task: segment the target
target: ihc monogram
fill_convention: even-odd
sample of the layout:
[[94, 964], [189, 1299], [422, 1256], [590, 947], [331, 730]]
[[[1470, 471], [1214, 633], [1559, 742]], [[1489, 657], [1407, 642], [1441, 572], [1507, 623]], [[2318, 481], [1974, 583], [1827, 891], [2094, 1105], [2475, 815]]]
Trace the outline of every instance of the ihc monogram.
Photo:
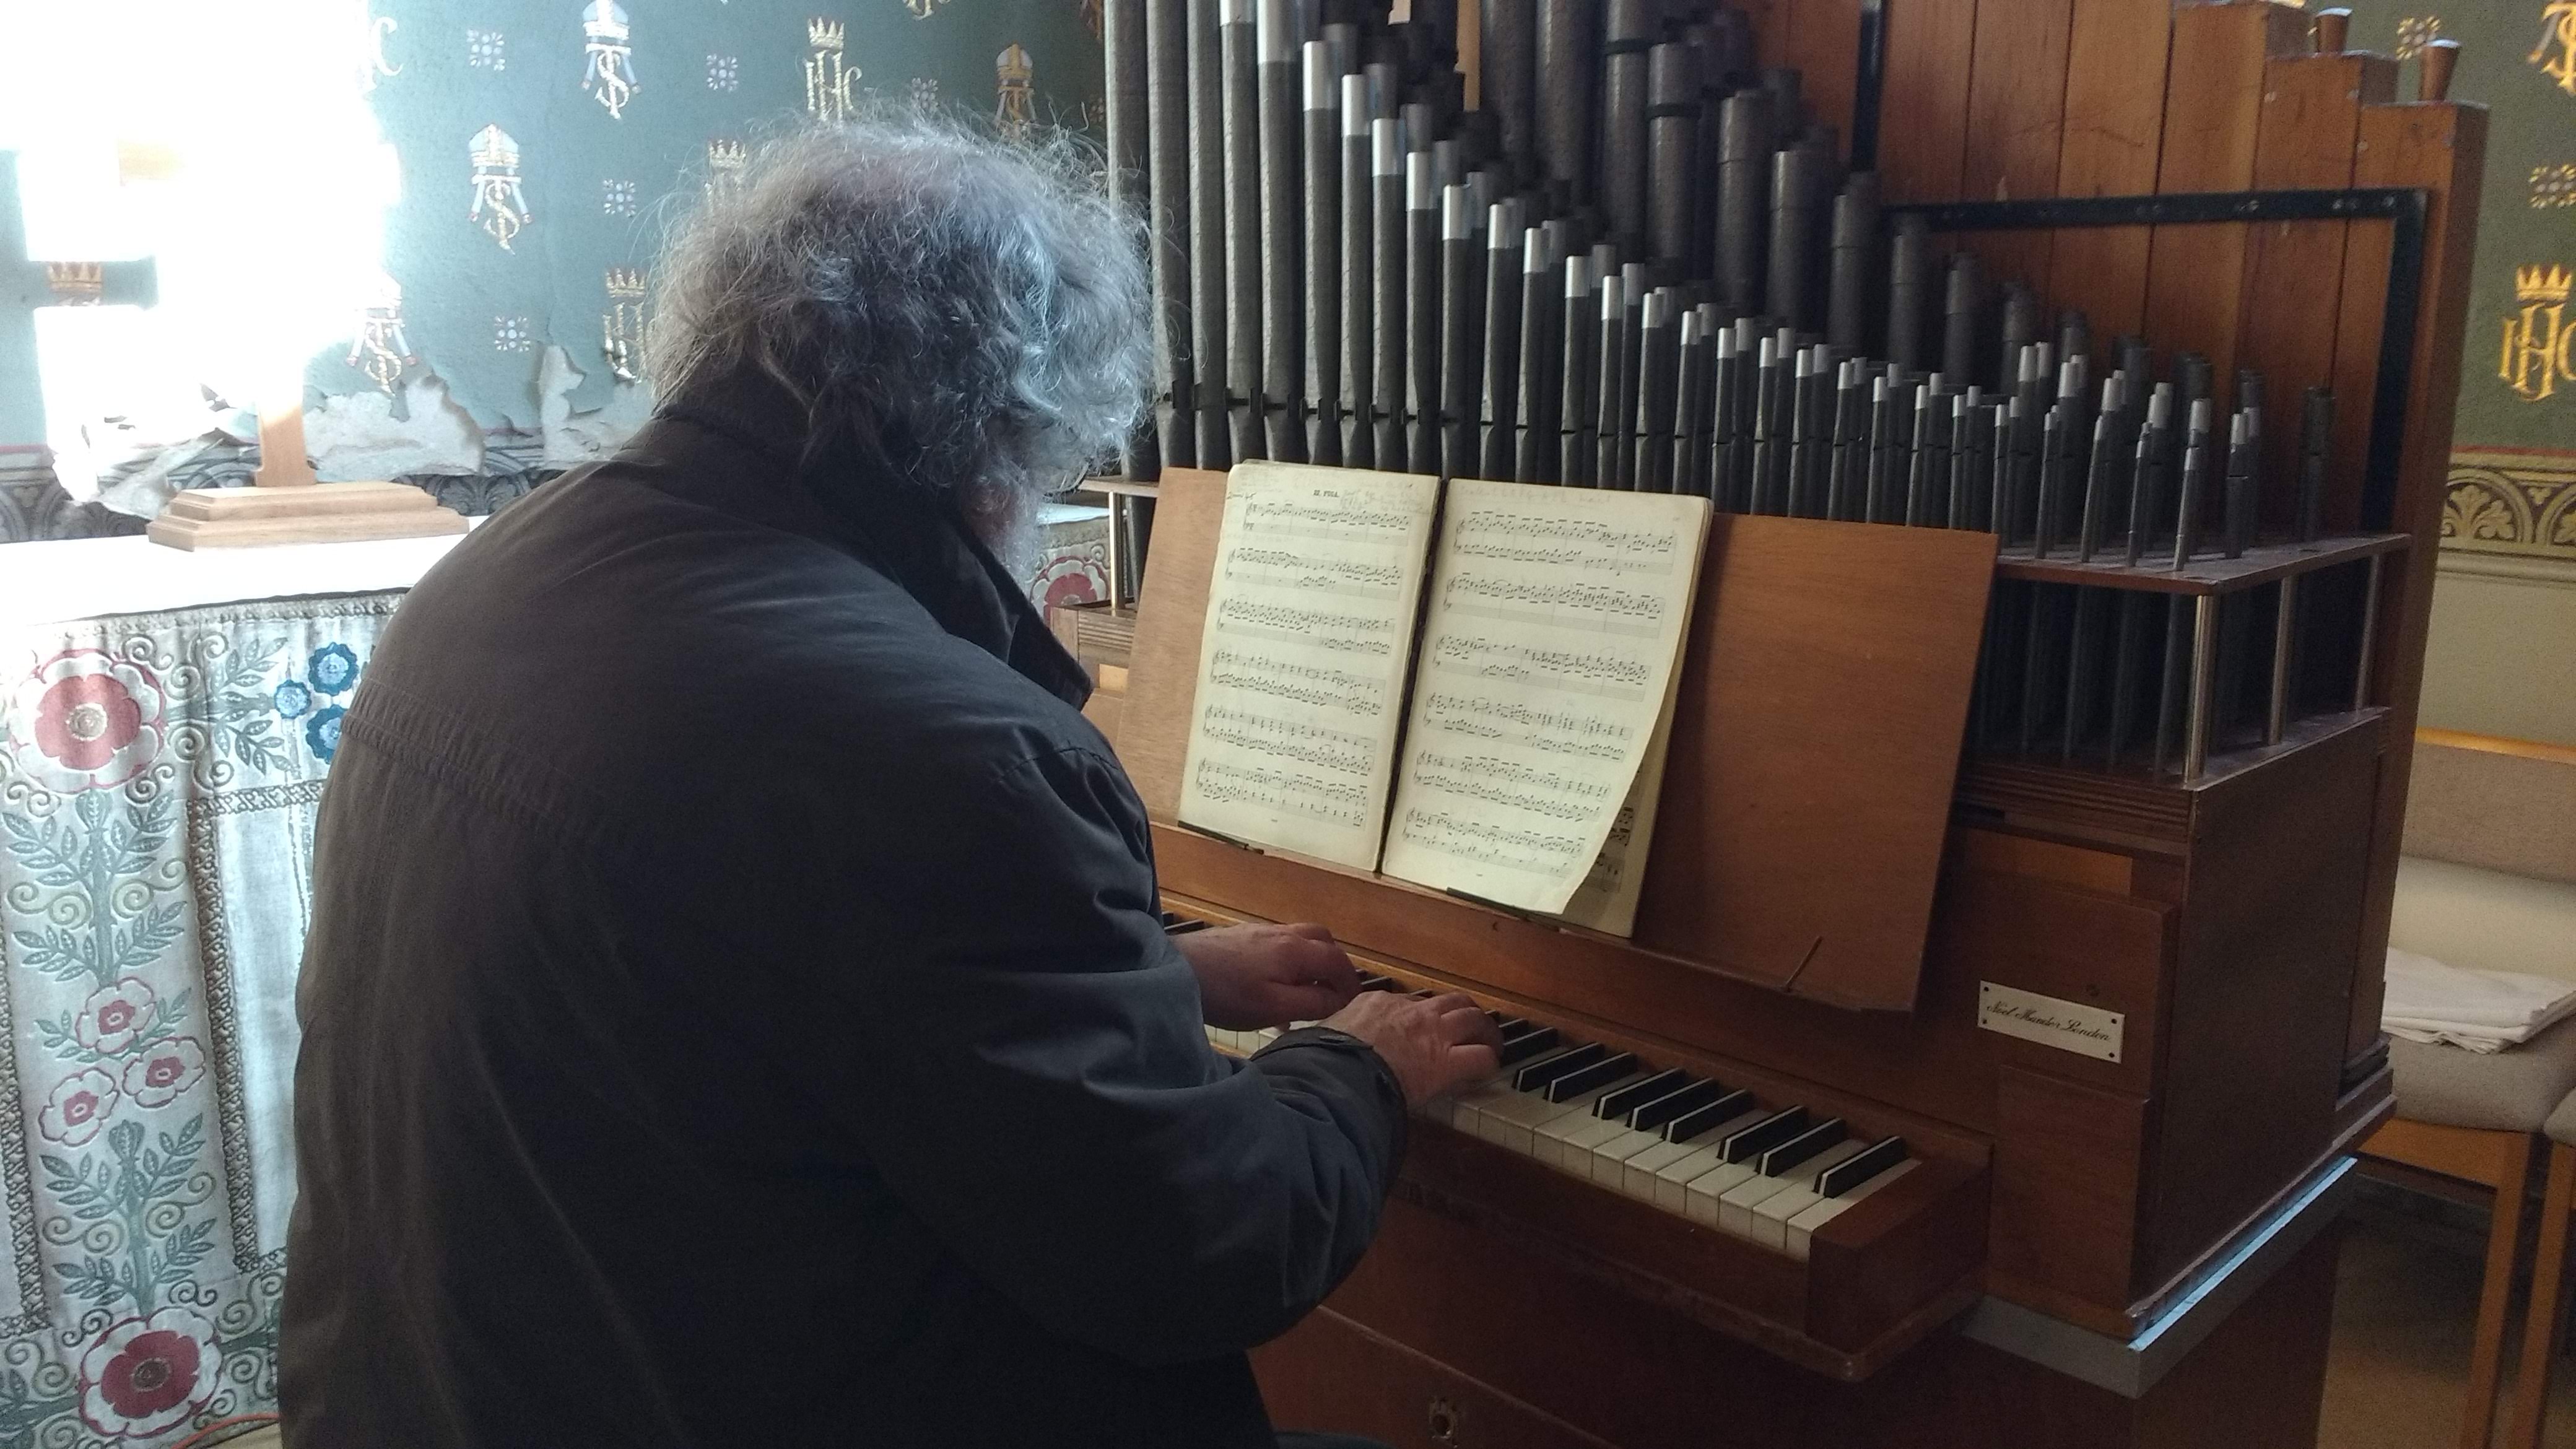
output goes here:
[[2536, 65], [2565, 92], [2576, 96], [2576, 0], [2552, 0], [2542, 9], [2543, 32], [2539, 43], [2527, 58], [2528, 63]]
[[2521, 399], [2536, 402], [2552, 396], [2559, 381], [2576, 383], [2576, 327], [2569, 327], [2563, 314], [2576, 280], [2563, 265], [2545, 269], [2535, 266], [2516, 269], [2518, 313], [2504, 318], [2499, 376]]

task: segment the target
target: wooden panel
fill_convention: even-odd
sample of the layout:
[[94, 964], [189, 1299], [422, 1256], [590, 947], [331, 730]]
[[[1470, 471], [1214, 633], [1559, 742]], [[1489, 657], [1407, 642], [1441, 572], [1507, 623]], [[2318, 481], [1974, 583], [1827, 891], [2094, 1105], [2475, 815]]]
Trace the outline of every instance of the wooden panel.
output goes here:
[[2339, 1028], [2360, 922], [2374, 781], [2375, 732], [2358, 730], [2199, 793], [2190, 884], [2170, 1002], [2140, 1287], [2148, 1291], [2193, 1262], [2312, 1164], [2329, 1145], [2345, 1054]]
[[[2065, 130], [2060, 150], [2056, 193], [2062, 196], [2139, 195], [2156, 190], [2172, 20], [2172, 0], [2087, 0], [2074, 8], [2068, 48]], [[2070, 229], [2053, 234], [2050, 299], [2059, 307], [2086, 312], [2099, 347], [2122, 334], [2143, 334], [2149, 259], [2149, 230], [2135, 227]]]
[[[2053, 195], [2058, 185], [2073, 7], [2070, 0], [1980, 0], [1976, 13], [1962, 194], [1971, 199], [2020, 200]], [[1961, 240], [1984, 259], [1996, 281], [2018, 279], [2044, 298], [2049, 295], [2051, 237], [2042, 231], [1972, 233]]]
[[1461, 1444], [1483, 1449], [1612, 1449], [1607, 1443], [1513, 1397], [1448, 1368], [1330, 1310], [1319, 1310], [1287, 1337], [1254, 1351], [1253, 1362], [1273, 1421], [1288, 1428], [1367, 1435], [1395, 1449], [1452, 1449]]
[[[2299, 12], [2264, 0], [2182, 7], [2175, 14], [2156, 191], [2170, 193], [2244, 190], [2252, 184], [2261, 113], [2265, 63], [2305, 43]], [[2243, 310], [2247, 228], [2240, 224], [2195, 224], [2155, 228], [2151, 241], [2147, 318], [2148, 335], [2161, 359], [2187, 349], [2208, 355], [2215, 372], [2221, 414], [2231, 391]]]
[[[1714, 1334], [1652, 1302], [1636, 1300], [1517, 1252], [1510, 1243], [1396, 1201], [1375, 1247], [1326, 1310], [1553, 1419], [1626, 1449], [1706, 1449], [1719, 1444], [1833, 1445], [1840, 1449], [2307, 1449], [2312, 1444], [2332, 1302], [2336, 1241], [2331, 1232], [2302, 1251], [2142, 1400], [2130, 1401], [1956, 1336], [1939, 1334], [1862, 1384], [1835, 1384]], [[1374, 1400], [1378, 1373], [1418, 1386], [1418, 1361], [1388, 1354], [1357, 1358], [1317, 1339], [1343, 1330], [1320, 1315], [1254, 1356], [1263, 1385], [1282, 1424], [1315, 1423], [1345, 1401]], [[1455, 1445], [1483, 1442], [1462, 1431]]]
[[1944, 991], [1966, 988], [1973, 998], [1967, 1012], [1974, 1019], [1973, 994], [1983, 981], [2121, 1014], [2124, 1019], [2120, 1061], [2104, 1061], [2036, 1042], [1991, 1033], [1996, 1061], [2110, 1090], [2143, 1095], [2153, 1089], [2159, 1064], [2171, 910], [2148, 902], [2064, 887], [2024, 876], [1957, 871], [1946, 880], [1942, 917], [1933, 948], [1941, 965], [1969, 978]]
[[1834, 127], [1840, 156], [1849, 164], [1857, 70], [1861, 0], [1799, 0], [1786, 16], [1788, 62], [1802, 72], [1802, 95], [1814, 118]]
[[1971, 828], [1958, 831], [1956, 845], [1960, 861], [1967, 866], [2008, 874], [2021, 875], [2116, 895], [2131, 894], [2136, 864], [2134, 857], [2015, 834]]
[[2146, 1102], [2138, 1095], [2101, 1091], [2009, 1066], [1999, 1073], [1994, 1216], [1989, 1251], [1990, 1287], [1997, 1293], [2064, 1316], [2080, 1305], [2095, 1305], [2084, 1317], [2102, 1331], [2122, 1332], [2117, 1312], [2104, 1312], [2098, 1305], [2127, 1303], [2133, 1274], [2141, 1164], [2146, 1138]]
[[1913, 1005], [1991, 573], [1992, 537], [1719, 514], [1712, 522], [1701, 595], [1674, 716], [1661, 806], [1635, 936], [1649, 948], [1726, 964], [1755, 978], [1842, 1006], [1906, 1009]]
[[[2349, 222], [2274, 223], [2249, 228], [2245, 320], [2239, 361], [2265, 376], [2268, 419], [2264, 440], [2262, 520], [2268, 529], [2286, 532], [2295, 526], [2303, 391], [2312, 385], [2332, 383]], [[2259, 189], [2350, 187], [2362, 106], [2392, 100], [2397, 66], [2385, 58], [2358, 53], [2278, 58], [2267, 65], [2254, 177]], [[2375, 275], [2361, 281], [2365, 289], [2377, 295], [2382, 279]]]
[[1960, 198], [1967, 134], [1967, 111], [1976, 0], [1904, 0], [1889, 7], [1885, 73], [1882, 91], [1879, 163], [1889, 201], [1946, 201]]
[[1119, 758], [1153, 819], [1175, 820], [1185, 761], [1206, 608], [1224, 502], [1225, 473], [1168, 467], [1163, 473], [1154, 547], [1149, 551], [1137, 615], [1126, 704], [1120, 713]]
[[2348, 1047], [2355, 1056], [2377, 1041], [2387, 931], [2413, 754], [2405, 745], [2415, 727], [2441, 515], [2460, 373], [2471, 264], [2487, 138], [2488, 112], [2475, 105], [2439, 103], [2366, 108], [2356, 184], [2425, 186], [2431, 190], [2422, 297], [2409, 379], [2407, 425], [2392, 527], [2415, 536], [2418, 545], [2389, 575], [2376, 625], [2378, 643], [2373, 698], [2389, 709], [2388, 739], [2399, 743], [2384, 757], [2352, 1002]]

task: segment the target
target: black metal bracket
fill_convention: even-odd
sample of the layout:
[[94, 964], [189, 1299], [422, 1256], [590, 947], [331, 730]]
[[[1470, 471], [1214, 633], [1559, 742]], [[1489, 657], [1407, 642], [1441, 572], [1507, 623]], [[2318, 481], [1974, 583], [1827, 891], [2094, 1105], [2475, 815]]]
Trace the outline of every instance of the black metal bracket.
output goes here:
[[[2210, 224], [2386, 220], [2393, 226], [2379, 350], [2375, 363], [2371, 426], [2365, 456], [2360, 525], [2364, 532], [2387, 532], [2393, 525], [2420, 300], [2430, 197], [2423, 187], [2251, 191], [1890, 205], [1885, 212], [1891, 227], [1898, 216], [1918, 215], [1933, 232]], [[1864, 75], [1867, 79], [1869, 19], [1864, 11]]]

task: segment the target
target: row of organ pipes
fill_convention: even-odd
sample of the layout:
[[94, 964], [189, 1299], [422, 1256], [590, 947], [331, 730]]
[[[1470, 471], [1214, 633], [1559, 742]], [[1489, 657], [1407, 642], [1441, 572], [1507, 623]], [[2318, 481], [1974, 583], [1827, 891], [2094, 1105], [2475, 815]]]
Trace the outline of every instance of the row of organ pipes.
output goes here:
[[[1110, 189], [1147, 223], [1156, 321], [1156, 410], [1121, 462], [1129, 478], [1264, 459], [1573, 486], [1700, 493], [1724, 511], [1992, 532], [2006, 556], [2168, 570], [2318, 538], [2336, 400], [2321, 386], [2273, 399], [2251, 369], [2225, 379], [2188, 350], [2156, 367], [2150, 338], [2096, 336], [2081, 312], [2059, 312], [1966, 249], [1946, 253], [1918, 215], [1887, 215], [1876, 173], [1846, 168], [1843, 138], [1809, 112], [1797, 70], [1758, 65], [1745, 13], [1686, 0], [1488, 0], [1476, 17], [1480, 105], [1469, 107], [1453, 0], [1392, 20], [1355, 0], [1105, 0]], [[2228, 600], [2196, 706], [2192, 600], [2041, 583], [2000, 587], [1970, 726], [1972, 747], [2195, 775], [2211, 748], [2275, 741], [2302, 701], [2349, 694], [2351, 667], [2295, 669], [2290, 608], [2258, 623], [2248, 600]]]

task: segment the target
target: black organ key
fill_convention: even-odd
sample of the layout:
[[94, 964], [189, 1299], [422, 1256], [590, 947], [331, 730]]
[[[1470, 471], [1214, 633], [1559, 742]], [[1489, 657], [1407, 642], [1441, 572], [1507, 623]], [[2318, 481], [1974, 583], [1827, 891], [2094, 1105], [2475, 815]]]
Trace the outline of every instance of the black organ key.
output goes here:
[[1635, 1130], [1656, 1132], [1680, 1117], [1729, 1095], [1729, 1091], [1716, 1081], [1701, 1079], [1659, 1096], [1646, 1099], [1631, 1112], [1628, 1125]]
[[1639, 1064], [1633, 1053], [1617, 1053], [1557, 1077], [1545, 1085], [1545, 1100], [1556, 1103], [1566, 1102], [1596, 1089], [1619, 1083], [1636, 1073]]
[[1754, 1109], [1756, 1102], [1752, 1092], [1738, 1089], [1723, 1094], [1710, 1102], [1683, 1112], [1664, 1124], [1663, 1131], [1665, 1140], [1676, 1143], [1687, 1142]]
[[1554, 1027], [1534, 1026], [1531, 1030], [1506, 1037], [1499, 1055], [1499, 1064], [1506, 1068], [1514, 1067], [1560, 1045], [1560, 1035]]
[[1908, 1155], [1902, 1137], [1889, 1137], [1819, 1174], [1815, 1188], [1819, 1196], [1827, 1198], [1839, 1197], [1905, 1161]]
[[1839, 1117], [1817, 1124], [1761, 1152], [1757, 1167], [1762, 1176], [1776, 1177], [1788, 1172], [1828, 1148], [1837, 1145], [1847, 1136], [1846, 1124]]
[[1382, 975], [1371, 973], [1362, 973], [1359, 978], [1359, 990], [1366, 991], [1394, 990], [1396, 984], [1392, 979]]
[[1728, 1164], [1743, 1163], [1797, 1135], [1809, 1126], [1807, 1110], [1802, 1107], [1788, 1107], [1750, 1127], [1740, 1130], [1724, 1140], [1722, 1154]]
[[1593, 1115], [1603, 1118], [1623, 1117], [1640, 1106], [1691, 1083], [1694, 1079], [1682, 1069], [1669, 1069], [1650, 1076], [1639, 1082], [1606, 1094], [1595, 1104]]
[[1562, 1075], [1590, 1065], [1608, 1055], [1607, 1047], [1595, 1043], [1568, 1047], [1554, 1054], [1529, 1063], [1518, 1070], [1513, 1081], [1514, 1090], [1526, 1093], [1538, 1092]]

